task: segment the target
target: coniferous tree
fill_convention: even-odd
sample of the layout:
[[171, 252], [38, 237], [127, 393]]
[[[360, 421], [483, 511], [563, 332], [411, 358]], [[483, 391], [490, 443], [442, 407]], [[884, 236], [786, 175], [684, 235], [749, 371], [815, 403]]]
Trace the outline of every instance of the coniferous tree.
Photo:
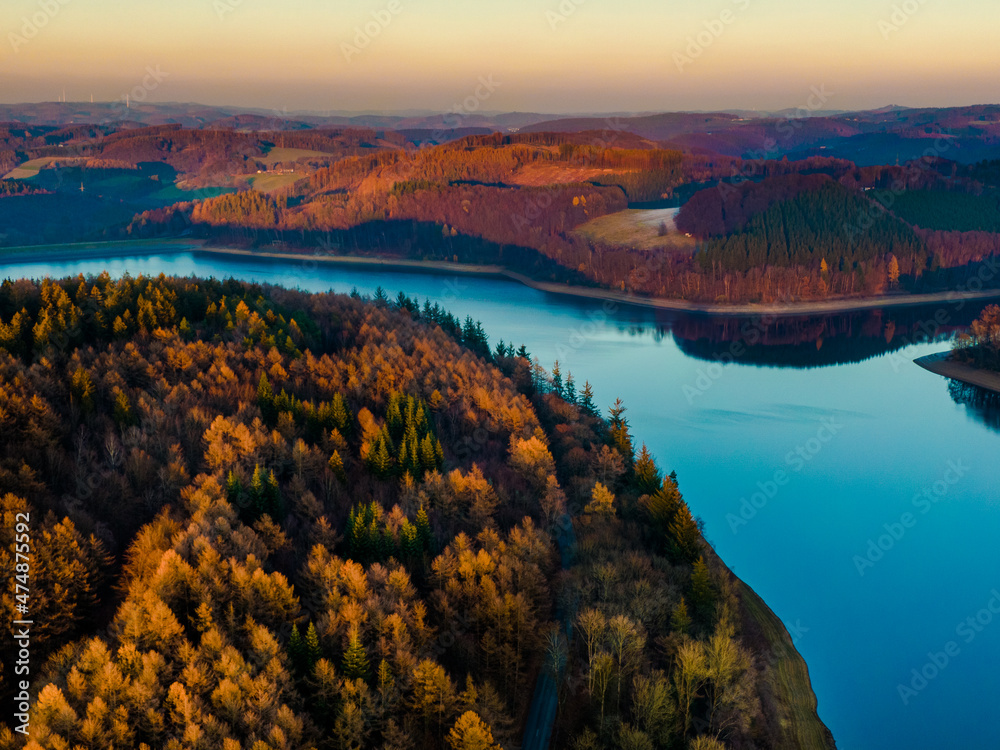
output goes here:
[[345, 477], [345, 472], [344, 463], [339, 451], [334, 450], [328, 462], [329, 467], [333, 473], [339, 480], [343, 481]]
[[700, 557], [700, 531], [686, 503], [681, 501], [667, 532], [669, 547], [675, 559], [692, 562]]
[[631, 467], [634, 457], [634, 451], [628, 423], [624, 416], [627, 410], [619, 397], [610, 409], [610, 432], [613, 444], [625, 460], [627, 467]]
[[293, 626], [287, 649], [291, 663], [297, 675], [302, 676], [309, 673], [310, 669], [307, 668], [308, 662], [306, 645], [296, 623]]
[[565, 393], [563, 381], [558, 360], [553, 364], [552, 373], [552, 388], [554, 393], [561, 398], [565, 398]]
[[434, 539], [429, 520], [428, 515], [422, 504], [417, 515], [416, 525], [418, 540], [421, 548], [424, 553], [433, 553]]
[[275, 397], [270, 383], [266, 374], [262, 374], [259, 381], [257, 392], [257, 403], [261, 411], [265, 423], [269, 425], [273, 425], [277, 418], [277, 410], [275, 406]]
[[369, 673], [369, 665], [367, 653], [364, 647], [361, 643], [357, 629], [353, 629], [349, 637], [349, 644], [344, 656], [342, 667], [342, 671], [349, 679], [361, 679], [366, 680]]
[[671, 618], [671, 630], [678, 633], [685, 635], [689, 632], [692, 623], [685, 600], [681, 597], [680, 602], [673, 608]]
[[712, 583], [711, 575], [703, 557], [699, 556], [693, 566], [690, 587], [690, 597], [696, 613], [706, 622], [710, 621], [713, 613], [716, 595]]
[[317, 630], [314, 623], [310, 622], [303, 640], [303, 655], [305, 667], [307, 673], [312, 673], [317, 663], [322, 657], [322, 651]]
[[645, 443], [641, 447], [640, 453], [636, 461], [634, 469], [636, 481], [639, 491], [644, 494], [653, 493], [661, 486], [661, 482], [660, 473]]
[[577, 392], [575, 382], [571, 372], [569, 373], [566, 380], [565, 387], [565, 393], [564, 397], [566, 401], [573, 404], [577, 404]]
[[594, 401], [593, 389], [589, 381], [585, 381], [585, 385], [581, 394], [580, 405], [586, 413], [593, 417], [598, 417], [600, 413]]

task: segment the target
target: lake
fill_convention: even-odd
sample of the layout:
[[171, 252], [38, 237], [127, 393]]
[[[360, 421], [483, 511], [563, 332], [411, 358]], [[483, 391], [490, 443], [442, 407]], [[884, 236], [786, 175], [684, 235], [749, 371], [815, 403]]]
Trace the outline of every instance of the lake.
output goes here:
[[480, 319], [494, 344], [500, 339], [527, 347], [548, 369], [558, 358], [564, 376], [572, 371], [579, 389], [589, 379], [601, 406], [623, 398], [637, 443], [645, 442], [666, 471], [675, 470], [685, 497], [720, 555], [782, 617], [809, 666], [821, 716], [845, 750], [900, 748], [997, 748], [994, 714], [1000, 687], [1000, 477], [998, 421], [982, 405], [953, 398], [948, 381], [913, 365], [912, 359], [947, 348], [946, 338], [977, 315], [983, 304], [851, 314], [822, 318], [769, 321], [688, 317], [550, 295], [502, 280], [259, 261], [186, 253], [39, 263], [0, 258], [0, 278], [108, 272], [229, 277], [300, 287], [307, 290], [372, 293], [378, 287], [441, 303], [455, 314]]

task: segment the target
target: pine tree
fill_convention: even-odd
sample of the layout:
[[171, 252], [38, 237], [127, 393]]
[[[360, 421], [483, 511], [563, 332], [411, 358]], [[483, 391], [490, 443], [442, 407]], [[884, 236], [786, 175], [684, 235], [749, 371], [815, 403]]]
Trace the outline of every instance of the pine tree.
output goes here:
[[279, 485], [273, 470], [269, 471], [264, 490], [263, 512], [268, 513], [274, 520], [280, 520], [282, 513], [282, 505]]
[[652, 521], [660, 534], [666, 534], [678, 511], [683, 500], [673, 473], [671, 476], [664, 480], [660, 488], [650, 496], [647, 506]]
[[600, 413], [594, 401], [593, 389], [589, 381], [586, 381], [581, 395], [580, 404], [584, 411], [592, 417], [598, 417]]
[[692, 562], [700, 556], [700, 532], [687, 504], [682, 501], [679, 505], [673, 521], [669, 525], [667, 534], [670, 548], [675, 558], [683, 561]]
[[561, 398], [565, 398], [565, 391], [558, 360], [553, 364], [552, 375], [552, 387], [555, 394]]
[[416, 525], [417, 535], [421, 550], [425, 553], [433, 554], [434, 539], [429, 520], [428, 515], [422, 504], [417, 515]]
[[699, 556], [694, 563], [690, 583], [690, 598], [696, 613], [706, 622], [710, 621], [713, 613], [716, 595], [712, 583], [711, 575], [703, 557]]
[[306, 674], [310, 671], [307, 667], [308, 660], [306, 644], [298, 628], [297, 624], [293, 624], [293, 626], [287, 649], [292, 666], [296, 673], [301, 676]]
[[679, 602], [673, 609], [671, 617], [671, 630], [683, 635], [688, 633], [691, 627], [692, 621], [689, 615], [686, 603], [683, 596]]
[[421, 442], [420, 447], [420, 463], [421, 467], [425, 472], [439, 468], [436, 450], [432, 436], [428, 433]]
[[345, 653], [342, 665], [342, 671], [349, 679], [367, 679], [369, 672], [369, 665], [367, 653], [360, 641], [357, 629], [353, 628], [349, 637], [349, 646]]
[[77, 368], [72, 375], [70, 388], [71, 396], [71, 400], [85, 415], [94, 412], [94, 395], [96, 391], [96, 387], [89, 372], [82, 368]]
[[266, 374], [262, 374], [258, 385], [257, 394], [257, 403], [261, 411], [264, 422], [270, 426], [274, 425], [277, 419], [278, 412], [275, 403], [275, 397], [270, 383]]
[[575, 382], [571, 372], [566, 378], [565, 389], [565, 400], [570, 403], [575, 404], [577, 403], [577, 394]]
[[322, 650], [319, 639], [318, 632], [314, 624], [311, 621], [306, 632], [303, 651], [305, 668], [307, 673], [312, 673], [316, 664], [322, 656]]
[[416, 558], [421, 553], [417, 527], [410, 523], [408, 519], [405, 519], [400, 529], [400, 547], [402, 554], [406, 560], [411, 560]]
[[226, 488], [227, 498], [230, 503], [238, 507], [242, 506], [243, 494], [243, 490], [242, 483], [236, 473], [231, 469], [227, 475], [226, 484]]
[[345, 401], [343, 397], [340, 393], [336, 393], [333, 398], [330, 404], [331, 415], [333, 420], [333, 427], [339, 430], [342, 435], [349, 436], [351, 432], [352, 420]]
[[132, 408], [127, 395], [124, 391], [116, 387], [115, 390], [113, 417], [116, 423], [121, 429], [135, 424]]
[[654, 493], [660, 487], [661, 483], [660, 473], [646, 445], [643, 444], [635, 464], [634, 470], [636, 482], [640, 493], [645, 494]]
[[339, 452], [335, 450], [328, 461], [328, 465], [335, 476], [342, 481], [345, 479], [345, 472], [343, 460]]
[[610, 432], [614, 445], [625, 460], [627, 468], [631, 466], [634, 459], [634, 452], [628, 421], [624, 418], [624, 414], [627, 410], [619, 397], [610, 409]]
[[253, 473], [249, 489], [250, 508], [251, 508], [255, 517], [258, 517], [265, 512], [266, 503], [265, 474], [261, 466], [257, 464]]

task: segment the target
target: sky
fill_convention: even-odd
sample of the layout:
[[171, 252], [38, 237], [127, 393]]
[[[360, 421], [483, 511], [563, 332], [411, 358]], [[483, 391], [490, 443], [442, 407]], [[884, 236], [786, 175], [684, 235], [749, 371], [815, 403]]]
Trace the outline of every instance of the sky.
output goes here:
[[814, 89], [827, 92], [824, 109], [865, 109], [887, 105], [942, 106], [1000, 102], [996, 81], [1000, 50], [995, 40], [1000, 4], [992, 0], [480, 0], [4, 0], [0, 6], [0, 102], [55, 101], [66, 92], [67, 101], [112, 101], [136, 90], [148, 102], [194, 102], [285, 111], [383, 111], [412, 109], [446, 111], [473, 104], [480, 111], [588, 112], [747, 109], [774, 110], [805, 105]]

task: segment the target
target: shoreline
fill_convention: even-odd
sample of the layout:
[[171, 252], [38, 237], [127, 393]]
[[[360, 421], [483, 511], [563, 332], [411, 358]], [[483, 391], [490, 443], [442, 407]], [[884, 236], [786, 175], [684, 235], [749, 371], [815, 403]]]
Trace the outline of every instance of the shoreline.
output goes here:
[[770, 648], [769, 668], [764, 673], [769, 687], [781, 708], [778, 718], [782, 733], [775, 750], [799, 750], [806, 748], [821, 750], [836, 750], [836, 742], [832, 732], [819, 715], [818, 702], [808, 665], [796, 646], [784, 622], [751, 587], [726, 567], [735, 582], [740, 595], [742, 614], [756, 623]]
[[546, 293], [698, 315], [744, 317], [759, 315], [783, 317], [860, 311], [890, 307], [918, 307], [938, 303], [952, 303], [1000, 298], [1000, 289], [961, 293], [953, 291], [876, 297], [827, 300], [782, 304], [776, 303], [764, 304], [754, 303], [725, 305], [661, 298], [648, 298], [601, 288], [578, 287], [566, 284], [539, 281], [500, 266], [483, 264], [466, 264], [443, 261], [426, 261], [358, 256], [319, 256], [300, 253], [258, 252], [205, 245], [197, 249], [199, 253], [244, 257], [293, 260], [351, 267], [370, 266], [388, 270], [403, 270], [412, 272], [439, 273], [443, 272], [490, 278], [504, 278]]
[[435, 274], [444, 273], [509, 280], [545, 293], [657, 310], [715, 317], [738, 317], [767, 316], [776, 318], [856, 312], [892, 307], [920, 307], [938, 303], [951, 304], [1000, 298], [1000, 289], [975, 292], [950, 291], [862, 298], [846, 298], [787, 303], [712, 304], [673, 299], [643, 297], [607, 289], [572, 286], [568, 284], [539, 281], [501, 266], [348, 255], [319, 255], [306, 253], [259, 251], [209, 245], [202, 239], [165, 239], [161, 240], [132, 240], [21, 247], [0, 249], [0, 267], [5, 261], [38, 262], [114, 256], [151, 255], [162, 253], [192, 252], [197, 254], [322, 264], [336, 266]]
[[915, 364], [935, 374], [970, 385], [989, 390], [995, 393], [1000, 393], [1000, 372], [987, 371], [965, 363], [950, 360], [951, 351], [947, 351], [925, 356], [914, 360]]
[[8, 261], [29, 262], [61, 261], [102, 257], [125, 257], [184, 252], [197, 250], [204, 244], [204, 240], [196, 239], [187, 240], [175, 239], [165, 240], [129, 240], [55, 244], [34, 246], [20, 246], [0, 249], [0, 267]]

